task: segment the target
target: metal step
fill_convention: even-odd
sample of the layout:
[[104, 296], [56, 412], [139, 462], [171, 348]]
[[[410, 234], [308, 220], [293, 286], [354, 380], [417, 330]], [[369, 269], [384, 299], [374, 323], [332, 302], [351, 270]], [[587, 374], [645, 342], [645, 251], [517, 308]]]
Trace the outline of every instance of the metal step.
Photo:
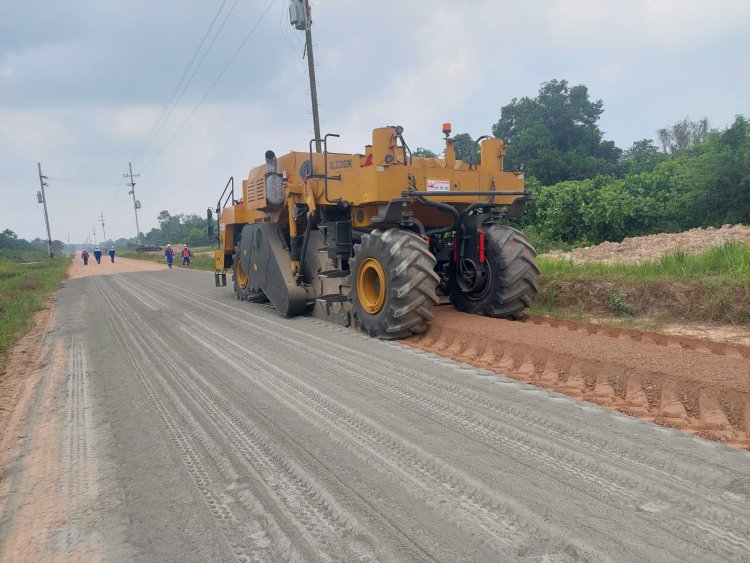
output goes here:
[[346, 277], [351, 273], [349, 271], [339, 270], [331, 270], [329, 271], [319, 272], [318, 275], [319, 277], [330, 278], [335, 278]]

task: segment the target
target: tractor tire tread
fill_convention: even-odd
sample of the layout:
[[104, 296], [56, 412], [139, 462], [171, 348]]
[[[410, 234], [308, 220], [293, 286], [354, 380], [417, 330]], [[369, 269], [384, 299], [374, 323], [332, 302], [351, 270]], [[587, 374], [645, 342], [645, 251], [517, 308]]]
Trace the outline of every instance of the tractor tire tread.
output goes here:
[[[425, 241], [415, 233], [394, 228], [383, 231], [379, 229], [362, 236], [361, 243], [354, 246], [354, 257], [351, 262], [352, 284], [349, 296], [354, 305], [354, 322], [361, 330], [369, 335], [385, 339], [397, 339], [423, 333], [429, 328], [429, 322], [432, 318], [432, 307], [438, 303], [436, 289], [440, 279], [434, 270], [436, 262]], [[383, 262], [383, 266], [388, 277], [388, 293], [382, 310], [373, 316], [364, 312], [358, 301], [356, 290], [356, 273], [361, 262], [365, 256], [374, 256]]]

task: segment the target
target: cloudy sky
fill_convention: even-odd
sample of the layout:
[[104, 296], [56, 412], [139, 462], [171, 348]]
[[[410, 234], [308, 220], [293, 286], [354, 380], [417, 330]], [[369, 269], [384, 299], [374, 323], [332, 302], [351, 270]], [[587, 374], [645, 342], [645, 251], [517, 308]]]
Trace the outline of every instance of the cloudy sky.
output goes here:
[[[47, 195], [53, 239], [84, 241], [103, 213], [108, 237], [135, 236], [132, 202], [122, 176], [131, 160], [137, 177], [136, 194], [142, 203], [141, 231], [155, 227], [158, 212], [202, 213], [213, 204], [229, 176], [243, 177], [270, 147], [278, 153], [306, 148], [312, 129], [306, 61], [301, 58], [304, 35], [289, 25], [286, 0], [67, 0], [0, 0], [0, 229], [10, 228], [24, 238], [45, 237], [42, 207], [36, 202], [38, 160], [48, 178]], [[451, 120], [455, 132], [485, 135], [512, 97], [535, 96], [541, 83], [556, 78], [587, 85], [593, 98], [605, 101], [601, 130], [623, 148], [686, 116], [708, 117], [711, 127], [725, 127], [738, 114], [750, 115], [750, 3], [746, 0], [529, 0], [522, 2], [506, 0], [312, 0], [322, 131], [342, 134], [331, 148], [358, 153], [367, 142], [374, 126], [403, 124], [408, 144], [441, 150], [441, 123]]]

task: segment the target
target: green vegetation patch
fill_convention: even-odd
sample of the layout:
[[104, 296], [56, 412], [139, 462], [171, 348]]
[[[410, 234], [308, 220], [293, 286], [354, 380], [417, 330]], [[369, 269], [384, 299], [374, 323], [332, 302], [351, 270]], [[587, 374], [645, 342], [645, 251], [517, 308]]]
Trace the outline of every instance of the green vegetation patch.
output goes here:
[[9, 351], [16, 342], [33, 327], [33, 314], [45, 307], [50, 293], [55, 291], [66, 274], [71, 259], [66, 257], [48, 258], [43, 251], [19, 251], [0, 249], [0, 370], [4, 366]]
[[658, 260], [636, 264], [619, 264], [591, 263], [576, 265], [572, 261], [540, 258], [541, 276], [540, 292], [531, 313], [565, 317], [579, 317], [596, 316], [630, 318], [636, 317], [659, 318], [663, 320], [726, 323], [750, 323], [750, 246], [734, 242], [729, 242], [692, 255], [679, 251], [665, 256]]

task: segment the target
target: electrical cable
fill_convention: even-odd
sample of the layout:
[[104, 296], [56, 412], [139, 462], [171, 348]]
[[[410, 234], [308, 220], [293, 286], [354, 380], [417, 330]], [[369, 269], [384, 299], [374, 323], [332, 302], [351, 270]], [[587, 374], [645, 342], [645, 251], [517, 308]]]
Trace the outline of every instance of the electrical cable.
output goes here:
[[177, 104], [182, 97], [200, 68], [208, 53], [213, 46], [217, 38], [237, 4], [239, 0], [235, 0], [201, 57], [201, 58], [185, 83], [185, 79], [192, 67], [212, 29], [225, 5], [228, 0], [223, 0], [202, 39], [200, 43], [168, 101], [162, 109], [162, 111], [155, 121], [148, 136], [146, 141], [132, 161], [136, 162], [143, 157], [148, 147], [155, 139], [174, 110]]
[[68, 178], [48, 176], [47, 179], [65, 183], [71, 183], [89, 185], [116, 186], [123, 186], [128, 184], [122, 183], [105, 182], [85, 180], [72, 178]]
[[279, 21], [279, 28], [282, 36], [293, 51], [298, 55], [304, 58], [304, 51], [299, 44], [295, 45], [290, 39], [287, 29], [282, 23], [286, 12], [285, 11], [283, 3], [282, 6], [281, 13]]
[[207, 90], [185, 119], [173, 134], [157, 153], [141, 170], [142, 172], [149, 168], [159, 157], [177, 136], [183, 128], [192, 117], [205, 99], [206, 99], [215, 86], [252, 36], [257, 28], [263, 20], [277, 0], [272, 0], [243, 40]]

